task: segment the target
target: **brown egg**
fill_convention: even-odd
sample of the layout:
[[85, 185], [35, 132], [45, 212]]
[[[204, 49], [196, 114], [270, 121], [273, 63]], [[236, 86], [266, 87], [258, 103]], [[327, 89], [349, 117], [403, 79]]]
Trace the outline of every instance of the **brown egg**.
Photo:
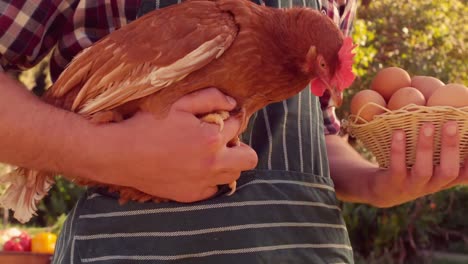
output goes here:
[[[381, 114], [385, 112], [384, 108], [386, 107], [386, 103], [383, 97], [378, 93], [372, 90], [362, 90], [354, 95], [351, 101], [350, 108], [351, 113], [358, 116], [358, 112], [362, 109], [362, 110], [359, 114], [360, 117], [367, 121], [371, 121], [375, 115]], [[368, 105], [363, 108], [362, 107], [367, 104], [368, 103], [374, 103], [382, 107], [380, 107], [373, 105]]]
[[427, 101], [427, 106], [442, 106], [463, 107], [468, 106], [468, 88], [461, 84], [451, 83], [437, 89]]
[[411, 79], [411, 87], [415, 87], [417, 89], [423, 94], [426, 99], [430, 97], [434, 91], [441, 87], [445, 85], [443, 82], [438, 79], [434, 77], [428, 76], [413, 76]]
[[372, 81], [371, 85], [371, 89], [380, 93], [387, 102], [394, 93], [400, 88], [407, 87], [411, 85], [411, 79], [409, 74], [404, 70], [398, 67], [389, 67], [383, 69], [379, 71]]
[[405, 87], [398, 90], [393, 94], [388, 103], [387, 107], [391, 110], [396, 110], [401, 108], [410, 104], [420, 105], [423, 106], [426, 104], [426, 100], [423, 94], [417, 89], [413, 87]]

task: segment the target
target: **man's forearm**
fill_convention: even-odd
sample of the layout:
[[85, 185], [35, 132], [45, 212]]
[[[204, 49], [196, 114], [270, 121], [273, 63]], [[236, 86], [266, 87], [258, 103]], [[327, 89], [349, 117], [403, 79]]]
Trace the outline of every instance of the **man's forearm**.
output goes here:
[[338, 136], [334, 135], [327, 135], [326, 140], [327, 150], [329, 159], [331, 176], [334, 182], [338, 198], [341, 200], [349, 202], [368, 203], [372, 204], [372, 191], [370, 188], [370, 180], [376, 173], [379, 169], [377, 165], [371, 163], [363, 158], [346, 142]]
[[[72, 147], [80, 143], [86, 135], [85, 130], [79, 128], [87, 125], [88, 122], [77, 115], [44, 103], [25, 89], [20, 84], [1, 72], [0, 74], [0, 162], [2, 162], [34, 169], [61, 172], [66, 168], [68, 173], [76, 173], [71, 168], [73, 162], [80, 162], [84, 157], [85, 153], [80, 153]], [[81, 144], [80, 151], [86, 151], [86, 147]]]
[[128, 186], [154, 196], [182, 202], [192, 202], [209, 198], [217, 192], [217, 186], [230, 183], [238, 179], [240, 172], [254, 168], [257, 162], [257, 157], [253, 149], [244, 144], [232, 147], [227, 144], [240, 131], [241, 119], [233, 118], [224, 121], [224, 129], [220, 132], [218, 126], [202, 124], [196, 115], [219, 110], [232, 111], [237, 106], [228, 97], [215, 88], [204, 89], [183, 97], [176, 101], [164, 118], [155, 118], [152, 113], [140, 111], [130, 118], [118, 123], [100, 124], [93, 124], [77, 114], [48, 105], [28, 92], [15, 81], [0, 73], [0, 161], [32, 169], [59, 172], [66, 176], [111, 185]]

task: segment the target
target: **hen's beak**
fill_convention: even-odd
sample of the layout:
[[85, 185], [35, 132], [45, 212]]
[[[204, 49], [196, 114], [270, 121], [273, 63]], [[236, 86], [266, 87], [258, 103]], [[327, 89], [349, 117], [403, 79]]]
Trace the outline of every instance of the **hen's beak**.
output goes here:
[[328, 89], [330, 93], [330, 97], [329, 106], [339, 107], [342, 105], [343, 99], [343, 95], [341, 91], [339, 90], [337, 86], [329, 86]]

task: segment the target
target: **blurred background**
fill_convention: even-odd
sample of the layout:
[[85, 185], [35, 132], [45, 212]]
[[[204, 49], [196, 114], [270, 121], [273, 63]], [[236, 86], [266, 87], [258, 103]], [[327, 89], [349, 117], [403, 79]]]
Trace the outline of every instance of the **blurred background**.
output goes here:
[[[447, 83], [461, 83], [468, 86], [468, 52], [466, 48], [468, 32], [468, 6], [466, 0], [409, 0], [405, 1], [383, 0], [361, 0], [359, 7], [353, 33], [353, 39], [358, 45], [354, 69], [358, 76], [352, 87], [346, 91], [344, 104], [337, 112], [342, 120], [349, 114], [349, 101], [356, 92], [369, 88], [370, 81], [381, 68], [392, 66], [397, 66], [406, 70], [412, 75], [424, 75], [433, 76]], [[357, 263], [468, 263], [468, 187], [458, 187], [425, 197], [403, 205], [387, 209], [381, 209], [359, 204], [342, 203], [343, 211], [354, 249]], [[32, 233], [46, 230], [58, 234], [66, 215], [84, 190], [84, 189], [59, 178], [50, 193], [38, 206], [38, 216], [34, 217], [27, 225], [19, 225], [7, 211], [0, 209], [0, 214], [3, 220], [0, 231], [14, 226]], [[11, 73], [29, 89], [39, 96], [50, 86], [47, 58], [34, 68], [20, 74]], [[374, 161], [374, 157], [358, 141], [343, 134], [345, 138], [367, 159]], [[10, 168], [6, 165], [0, 164], [0, 173], [7, 172]], [[0, 185], [0, 192], [5, 188]]]

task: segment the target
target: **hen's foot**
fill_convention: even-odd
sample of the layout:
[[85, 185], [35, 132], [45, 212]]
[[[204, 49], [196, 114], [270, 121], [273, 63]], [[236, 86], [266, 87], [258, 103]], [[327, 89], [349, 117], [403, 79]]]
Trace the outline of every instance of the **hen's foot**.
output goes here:
[[229, 196], [230, 196], [235, 193], [237, 185], [237, 181], [232, 181], [234, 182], [229, 183], [229, 188], [232, 190], [226, 195]]
[[[225, 111], [217, 111], [219, 112], [211, 113], [201, 117], [200, 119], [206, 122], [211, 123], [218, 124], [220, 127], [220, 131], [222, 131], [224, 127], [224, 120], [228, 119], [230, 115], [229, 112]], [[239, 137], [234, 138], [228, 142], [228, 147], [240, 146], [240, 141]], [[236, 189], [237, 183], [238, 182], [234, 181], [230, 183], [229, 182], [229, 187], [231, 190], [227, 195], [229, 196], [235, 193]]]
[[119, 122], [123, 121], [124, 118], [123, 117], [119, 112], [111, 110], [107, 111], [98, 112], [92, 115], [90, 121], [95, 124], [99, 124], [113, 122]]
[[216, 124], [220, 126], [220, 131], [222, 131], [224, 127], [224, 120], [228, 119], [230, 115], [229, 112], [225, 111], [220, 111], [212, 113], [202, 116], [200, 119], [205, 122], [212, 123]]
[[229, 147], [236, 147], [241, 145], [241, 142], [238, 136], [236, 136], [236, 137], [230, 140], [227, 145]]

